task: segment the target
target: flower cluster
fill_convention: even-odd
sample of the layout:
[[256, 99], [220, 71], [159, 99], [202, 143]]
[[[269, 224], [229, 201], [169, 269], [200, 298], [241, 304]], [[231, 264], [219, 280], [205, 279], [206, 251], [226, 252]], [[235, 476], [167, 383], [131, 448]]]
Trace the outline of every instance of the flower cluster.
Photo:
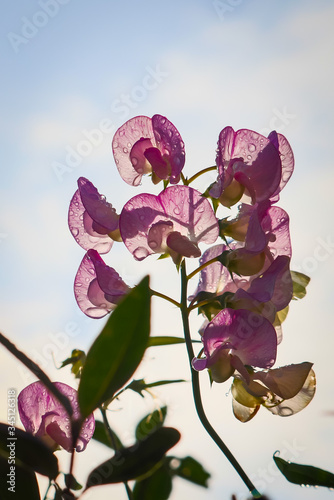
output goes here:
[[[206, 317], [201, 333], [203, 348], [192, 364], [194, 370], [208, 369], [213, 382], [223, 382], [232, 377], [233, 410], [239, 420], [246, 421], [253, 417], [261, 405], [278, 415], [293, 414], [305, 407], [313, 397], [315, 389], [315, 377], [310, 362], [274, 368], [278, 345], [282, 338], [281, 323], [286, 316], [293, 293], [293, 281], [290, 269], [291, 249], [288, 214], [276, 204], [294, 169], [294, 158], [290, 145], [284, 136], [273, 131], [267, 138], [246, 128], [235, 132], [231, 127], [224, 128], [219, 135], [216, 160], [217, 180], [202, 193], [189, 186], [190, 182], [182, 173], [185, 162], [184, 144], [179, 132], [168, 119], [159, 114], [150, 118], [143, 116], [132, 118], [117, 130], [112, 142], [113, 153], [117, 168], [124, 181], [133, 186], [140, 185], [143, 175], [149, 175], [154, 185], [163, 182], [164, 187], [160, 194], [140, 193], [127, 201], [119, 215], [87, 178], [80, 178], [69, 208], [69, 227], [78, 244], [87, 250], [75, 278], [74, 293], [80, 309], [89, 317], [100, 318], [112, 311], [129, 289], [114, 268], [107, 266], [100, 255], [109, 252], [114, 241], [122, 241], [136, 260], [140, 261], [154, 254], [169, 256], [178, 267], [184, 258], [200, 258], [199, 282], [196, 290], [190, 298], [189, 311], [196, 308]], [[231, 207], [240, 202], [235, 218], [218, 218], [217, 213], [227, 207]], [[213, 245], [202, 252], [200, 244]]]

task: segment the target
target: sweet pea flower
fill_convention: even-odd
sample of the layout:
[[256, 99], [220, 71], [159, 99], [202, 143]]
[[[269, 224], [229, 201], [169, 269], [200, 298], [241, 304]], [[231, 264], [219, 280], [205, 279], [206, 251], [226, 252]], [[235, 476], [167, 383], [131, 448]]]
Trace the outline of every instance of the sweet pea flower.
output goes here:
[[149, 255], [155, 253], [169, 253], [176, 263], [180, 261], [180, 256], [189, 257], [198, 257], [202, 254], [197, 244], [202, 242], [209, 244], [215, 242], [219, 233], [218, 223], [209, 201], [197, 191], [187, 186], [170, 186], [157, 196], [150, 194], [139, 194], [127, 202], [120, 215], [120, 232], [125, 245], [137, 260], [143, 260]]
[[274, 364], [276, 358], [277, 342], [276, 333], [272, 325], [268, 320], [256, 313], [242, 309], [234, 310], [230, 308], [225, 308], [216, 315], [209, 323], [205, 329], [202, 338], [205, 358], [198, 357], [193, 359], [192, 364], [193, 368], [198, 371], [209, 368], [211, 372], [212, 379], [217, 382], [222, 382], [228, 379], [236, 369], [247, 381], [249, 377], [245, 365], [268, 368]]
[[216, 161], [218, 169], [218, 179], [211, 187], [209, 193], [214, 198], [218, 198], [224, 206], [230, 207], [240, 200], [245, 191], [250, 196], [253, 204], [267, 200], [278, 192], [282, 176], [282, 165], [279, 150], [273, 136], [271, 140], [256, 132], [246, 129], [242, 129], [235, 132], [232, 127], [225, 127], [220, 133], [219, 137]]
[[90, 249], [85, 255], [80, 265], [75, 278], [74, 287], [75, 297], [79, 307], [83, 313], [92, 318], [102, 318], [114, 309], [123, 296], [129, 292], [130, 288], [121, 278], [113, 268], [106, 265], [96, 250]]
[[185, 155], [184, 144], [178, 131], [172, 123], [166, 118], [157, 114], [151, 118], [144, 116], [138, 116], [129, 120], [116, 131], [112, 143], [112, 148], [115, 161], [119, 172], [124, 181], [131, 185], [136, 186], [140, 184], [142, 175], [152, 173], [152, 179], [154, 183], [164, 180], [168, 180], [172, 184], [178, 183], [180, 179], [180, 174], [185, 163]]
[[108, 253], [113, 243], [112, 237], [117, 240], [118, 221], [119, 217], [111, 204], [107, 202], [104, 196], [100, 194], [93, 184], [87, 178], [81, 177], [78, 180], [78, 189], [75, 193], [70, 203], [68, 218], [68, 222], [71, 233], [79, 245], [86, 250], [94, 249], [103, 254]]
[[312, 368], [312, 363], [304, 362], [304, 363], [288, 365], [276, 369], [272, 369], [250, 373], [248, 382], [236, 376], [233, 382], [231, 389], [233, 399], [232, 404], [235, 417], [242, 422], [246, 422], [254, 418], [261, 405], [275, 415], [282, 416], [291, 416], [305, 408], [310, 403], [314, 396], [316, 387], [316, 383], [315, 374]]
[[[22, 390], [18, 396], [18, 410], [23, 425], [28, 432], [43, 439], [54, 449], [58, 445], [67, 451], [72, 452], [73, 445], [71, 431], [70, 419], [65, 409], [40, 381], [31, 384]], [[75, 448], [77, 452], [84, 451], [89, 441], [93, 435], [95, 427], [95, 420], [92, 414], [84, 420]], [[79, 409], [76, 390], [65, 384], [60, 382], [53, 383], [61, 393], [68, 397], [71, 403], [73, 411], [72, 419], [80, 421], [81, 417]]]
[[226, 225], [224, 229], [224, 234], [231, 236], [244, 242], [244, 246], [238, 248], [230, 253], [227, 257], [226, 264], [230, 271], [243, 275], [250, 276], [266, 269], [276, 256], [283, 255], [291, 256], [292, 252], [289, 229], [289, 218], [287, 213], [279, 207], [271, 205], [267, 203], [262, 203], [252, 206], [243, 204], [237, 218]]

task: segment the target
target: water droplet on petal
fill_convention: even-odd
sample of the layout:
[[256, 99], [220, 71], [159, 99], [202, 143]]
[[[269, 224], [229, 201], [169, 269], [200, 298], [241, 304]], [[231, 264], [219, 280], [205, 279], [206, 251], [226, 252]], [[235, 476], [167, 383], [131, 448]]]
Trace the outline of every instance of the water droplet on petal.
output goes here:
[[251, 152], [254, 152], [256, 150], [256, 146], [252, 143], [251, 142], [248, 146], [248, 150]]

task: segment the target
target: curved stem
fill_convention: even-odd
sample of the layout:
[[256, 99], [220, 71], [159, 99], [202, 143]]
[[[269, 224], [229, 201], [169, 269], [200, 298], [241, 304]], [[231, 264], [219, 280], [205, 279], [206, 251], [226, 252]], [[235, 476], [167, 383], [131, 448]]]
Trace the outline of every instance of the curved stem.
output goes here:
[[183, 261], [181, 265], [181, 311], [185, 338], [191, 370], [193, 393], [194, 400], [197, 413], [202, 424], [210, 436], [227, 458], [247, 487], [254, 498], [261, 498], [260, 494], [256, 489], [251, 481], [238, 462], [212, 426], [206, 416], [201, 399], [199, 377], [199, 373], [192, 368], [191, 363], [194, 357], [194, 353], [191, 340], [189, 322], [189, 314], [187, 306], [187, 284], [189, 277], [186, 273], [185, 261]]
[[187, 180], [187, 185], [188, 185], [200, 176], [202, 176], [201, 175], [214, 170], [217, 170], [217, 166], [210, 166], [212, 167], [208, 167], [204, 169], [203, 169], [195, 174]]
[[151, 289], [151, 294], [152, 296], [156, 296], [168, 301], [179, 308], [181, 307], [181, 304], [170, 297], [166, 295]]
[[217, 261], [217, 257], [215, 257], [211, 259], [204, 263], [188, 275], [187, 279], [189, 280], [206, 267], [211, 264]]

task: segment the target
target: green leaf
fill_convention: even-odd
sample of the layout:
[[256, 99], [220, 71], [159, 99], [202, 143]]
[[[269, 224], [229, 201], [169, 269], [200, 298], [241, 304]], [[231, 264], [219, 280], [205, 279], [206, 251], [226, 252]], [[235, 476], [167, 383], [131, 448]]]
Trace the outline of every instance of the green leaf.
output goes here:
[[302, 485], [321, 486], [330, 488], [334, 488], [334, 474], [325, 470], [317, 468], [313, 466], [297, 464], [298, 463], [288, 462], [274, 454], [273, 458], [277, 466], [282, 473], [289, 482], [296, 484]]
[[133, 446], [119, 450], [112, 458], [103, 463], [91, 472], [88, 478], [86, 488], [102, 484], [111, 484], [133, 480], [147, 473], [161, 461], [166, 452], [176, 444], [180, 438], [180, 433], [174, 428], [161, 427], [151, 434], [143, 441], [139, 441]]
[[[168, 336], [156, 336], [154, 337], [150, 337], [148, 343], [148, 347], [155, 346], [160, 346], [178, 344], [185, 343], [185, 339], [180, 337]], [[202, 341], [198, 340], [192, 340], [192, 342], [196, 343], [200, 343]]]
[[30, 433], [24, 431], [18, 428], [15, 428], [15, 432], [11, 431], [14, 435], [9, 435], [9, 429], [13, 429], [7, 425], [9, 424], [0, 423], [0, 454], [7, 459], [10, 459], [10, 452], [15, 453], [15, 463], [29, 468], [52, 479], [56, 478], [59, 472], [58, 467], [58, 460], [47, 445], [39, 438], [34, 436]]
[[[93, 439], [109, 447], [110, 448], [115, 449], [113, 443], [110, 441], [108, 433], [107, 433], [103, 422], [95, 420], [95, 429], [93, 437]], [[113, 435], [113, 439], [115, 443], [116, 449], [122, 448], [123, 446], [119, 438], [115, 432], [111, 429], [112, 435]]]
[[83, 418], [87, 416], [106, 400], [111, 398], [130, 378], [140, 363], [148, 343], [150, 328], [150, 300], [149, 277], [147, 276], [121, 301], [115, 310], [110, 316], [104, 328], [93, 344], [89, 351], [82, 371], [78, 394], [79, 404]]
[[306, 294], [306, 288], [310, 281], [310, 277], [302, 273], [294, 271], [291, 271], [291, 275], [293, 283], [293, 298], [296, 299], [302, 299]]
[[[174, 475], [176, 475], [180, 477], [188, 480], [194, 483], [203, 487], [207, 488], [208, 486], [207, 482], [211, 475], [206, 471], [200, 463], [193, 458], [189, 456], [182, 459], [171, 457], [169, 457], [170, 461], [170, 467]], [[176, 467], [172, 467], [174, 462], [177, 464]]]
[[[15, 466], [8, 463], [8, 459], [3, 456], [0, 451], [0, 469], [2, 473], [0, 480], [0, 496], [1, 500], [22, 500], [20, 499], [29, 500], [40, 500], [40, 496], [39, 489], [35, 473], [32, 469], [27, 469], [17, 462], [16, 461]], [[6, 481], [11, 481], [11, 476], [6, 476], [12, 472], [15, 471], [15, 476], [12, 474], [13, 483]], [[10, 469], [11, 465], [14, 469]]]
[[167, 411], [167, 407], [165, 406], [159, 409], [154, 411], [150, 414], [146, 415], [137, 425], [135, 432], [135, 436], [138, 441], [142, 440], [146, 437], [153, 432], [155, 432], [158, 428], [162, 427], [166, 417]]
[[156, 470], [148, 477], [140, 481], [136, 481], [133, 491], [133, 500], [167, 500], [169, 497], [172, 490], [172, 479], [169, 471], [165, 464], [164, 464]]

